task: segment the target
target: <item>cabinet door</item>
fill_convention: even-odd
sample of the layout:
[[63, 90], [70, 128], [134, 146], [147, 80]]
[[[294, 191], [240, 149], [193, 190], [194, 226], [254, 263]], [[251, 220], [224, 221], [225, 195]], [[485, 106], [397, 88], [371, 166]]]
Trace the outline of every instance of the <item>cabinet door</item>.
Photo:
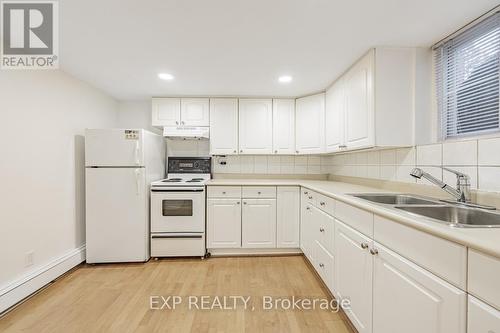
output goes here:
[[468, 300], [468, 327], [467, 332], [472, 333], [500, 333], [500, 312], [494, 308], [486, 304], [472, 296], [469, 295]]
[[241, 248], [241, 203], [240, 199], [207, 199], [207, 248]]
[[209, 98], [181, 98], [181, 125], [190, 126], [209, 126]]
[[281, 186], [277, 188], [277, 248], [299, 248], [300, 244], [300, 192], [299, 187], [285, 186]]
[[342, 79], [337, 80], [327, 91], [325, 101], [325, 128], [326, 152], [335, 152], [344, 148], [345, 142], [344, 134], [345, 130], [345, 106], [344, 83]]
[[271, 154], [272, 150], [272, 100], [268, 99], [239, 99], [239, 140], [240, 154]]
[[210, 153], [213, 155], [223, 155], [238, 154], [238, 99], [220, 98], [210, 99]]
[[466, 293], [406, 259], [376, 243], [375, 247], [378, 252], [374, 257], [373, 290], [373, 333], [395, 332], [418, 333], [424, 332], [433, 333], [444, 333], [449, 332], [464, 333], [466, 326]]
[[286, 154], [290, 155], [295, 153], [295, 99], [273, 99], [273, 154]]
[[325, 117], [325, 93], [315, 95], [297, 99], [296, 104], [296, 153], [301, 154], [314, 154], [324, 152], [325, 138], [325, 129], [324, 125]]
[[372, 246], [372, 241], [365, 236], [341, 223], [336, 220], [335, 227], [335, 290], [339, 300], [346, 299], [350, 301], [350, 307], [345, 309], [346, 314], [356, 328], [360, 333], [371, 332], [372, 328], [372, 292], [373, 258], [369, 250]]
[[360, 148], [374, 146], [374, 93], [373, 82], [374, 52], [371, 51], [359, 61], [346, 73], [344, 78], [345, 88], [346, 116], [346, 131], [345, 135], [347, 148]]
[[242, 248], [276, 248], [276, 199], [243, 199], [242, 218]]
[[311, 240], [313, 215], [312, 206], [309, 202], [308, 198], [309, 194], [309, 190], [302, 188], [301, 191], [301, 208], [300, 231], [300, 247], [302, 251], [311, 263], [313, 263], [312, 246]]
[[180, 98], [154, 98], [152, 101], [152, 126], [176, 126], [180, 125], [181, 115]]

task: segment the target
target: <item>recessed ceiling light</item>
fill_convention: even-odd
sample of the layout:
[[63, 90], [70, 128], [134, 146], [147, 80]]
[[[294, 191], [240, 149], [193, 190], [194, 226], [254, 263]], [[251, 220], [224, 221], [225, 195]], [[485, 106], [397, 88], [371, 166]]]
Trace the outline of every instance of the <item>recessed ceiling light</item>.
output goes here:
[[160, 73], [159, 72], [158, 77], [163, 80], [169, 81], [174, 79], [174, 76], [172, 74], [166, 73]]
[[286, 75], [282, 76], [280, 76], [278, 80], [279, 80], [280, 83], [289, 83], [293, 80], [292, 76]]

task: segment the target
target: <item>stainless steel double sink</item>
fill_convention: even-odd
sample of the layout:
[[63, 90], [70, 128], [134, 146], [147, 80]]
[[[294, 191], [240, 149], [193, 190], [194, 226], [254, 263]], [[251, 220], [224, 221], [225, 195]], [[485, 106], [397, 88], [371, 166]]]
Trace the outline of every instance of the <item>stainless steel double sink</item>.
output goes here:
[[384, 205], [417, 216], [426, 217], [453, 227], [480, 228], [491, 228], [500, 227], [500, 214], [492, 211], [459, 205], [461, 203], [453, 204], [448, 204], [438, 200], [409, 194], [377, 194], [362, 193], [358, 194], [351, 194], [352, 196], [375, 203]]

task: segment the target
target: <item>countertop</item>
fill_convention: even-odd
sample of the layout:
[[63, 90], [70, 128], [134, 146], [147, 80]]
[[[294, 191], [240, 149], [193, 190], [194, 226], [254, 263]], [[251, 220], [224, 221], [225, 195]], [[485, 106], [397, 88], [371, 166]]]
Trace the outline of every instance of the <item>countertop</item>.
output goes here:
[[338, 200], [400, 223], [414, 228], [463, 245], [468, 247], [500, 258], [500, 228], [456, 228], [445, 225], [425, 217], [416, 217], [405, 212], [400, 212], [394, 209], [382, 205], [369, 202], [349, 195], [355, 193], [395, 193], [395, 192], [364, 186], [341, 182], [312, 180], [288, 179], [212, 179], [205, 185], [213, 186], [301, 186]]

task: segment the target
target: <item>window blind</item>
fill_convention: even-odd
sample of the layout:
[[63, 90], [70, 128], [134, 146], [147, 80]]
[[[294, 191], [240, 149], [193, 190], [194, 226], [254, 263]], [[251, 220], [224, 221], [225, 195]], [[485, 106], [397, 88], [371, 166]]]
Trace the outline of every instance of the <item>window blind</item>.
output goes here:
[[477, 135], [500, 131], [500, 112], [499, 103], [500, 87], [499, 83], [500, 69], [500, 13], [497, 12], [479, 23], [440, 45], [434, 50], [439, 119], [442, 139], [471, 135]]

